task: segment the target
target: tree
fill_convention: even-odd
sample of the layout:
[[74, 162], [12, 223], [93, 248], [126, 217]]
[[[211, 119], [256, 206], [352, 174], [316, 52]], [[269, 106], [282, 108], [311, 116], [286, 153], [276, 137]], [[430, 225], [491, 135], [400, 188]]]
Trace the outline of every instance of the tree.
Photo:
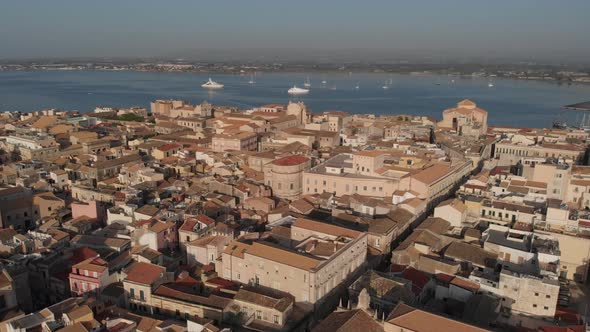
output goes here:
[[127, 113], [120, 116], [117, 119], [121, 121], [128, 121], [141, 122], [145, 121], [143, 117], [136, 114], [131, 113]]

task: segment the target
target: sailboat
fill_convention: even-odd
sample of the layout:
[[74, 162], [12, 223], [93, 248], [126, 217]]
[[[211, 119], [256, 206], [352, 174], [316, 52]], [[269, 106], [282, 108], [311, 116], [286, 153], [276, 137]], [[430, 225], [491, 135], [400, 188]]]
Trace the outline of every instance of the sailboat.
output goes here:
[[354, 88], [354, 90], [359, 90], [360, 88], [360, 87], [359, 83], [357, 83]]
[[382, 89], [387, 90], [388, 90], [393, 83], [393, 80], [391, 79], [385, 81], [383, 87], [382, 85]]
[[310, 88], [311, 86], [310, 80], [309, 76], [308, 76], [304, 84], [303, 84], [305, 88]]
[[254, 76], [252, 75], [251, 74], [250, 80], [247, 82], [250, 84], [255, 84]]
[[389, 81], [385, 81], [382, 87], [383, 90], [388, 90], [390, 86], [389, 85]]
[[494, 85], [492, 81], [489, 81], [488, 84], [489, 89], [490, 88], [494, 87]]

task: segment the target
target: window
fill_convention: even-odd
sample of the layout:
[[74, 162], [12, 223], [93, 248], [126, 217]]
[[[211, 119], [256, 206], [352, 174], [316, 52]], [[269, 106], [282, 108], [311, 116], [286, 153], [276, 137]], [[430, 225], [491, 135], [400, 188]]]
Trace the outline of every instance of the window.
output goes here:
[[134, 290], [133, 288], [130, 288], [129, 295], [130, 293], [130, 298], [133, 299], [135, 297]]
[[535, 296], [539, 296], [539, 293], [535, 292]]
[[262, 319], [262, 311], [258, 310], [256, 312], [256, 318], [258, 319]]
[[294, 188], [294, 186], [292, 182], [290, 185], [290, 190], [293, 190]]
[[549, 299], [550, 297], [550, 295], [546, 295], [546, 298]]
[[140, 290], [140, 300], [144, 301], [145, 299], [144, 295], [144, 291], [142, 290]]
[[98, 273], [96, 272], [97, 271], [93, 272], [93, 277], [96, 278], [98, 277]]
[[532, 304], [533, 308], [537, 308], [537, 304], [533, 304], [533, 306]]
[[278, 185], [278, 189], [281, 190], [282, 189], [282, 185], [279, 181]]
[[544, 310], [548, 310], [550, 308], [548, 306], [544, 306]]
[[273, 317], [273, 321], [275, 324], [279, 324], [279, 317], [278, 315], [274, 315]]

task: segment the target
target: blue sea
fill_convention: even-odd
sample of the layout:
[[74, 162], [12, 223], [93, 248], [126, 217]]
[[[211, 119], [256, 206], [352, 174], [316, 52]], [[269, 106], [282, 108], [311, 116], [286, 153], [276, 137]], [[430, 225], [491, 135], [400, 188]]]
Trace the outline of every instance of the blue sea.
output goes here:
[[[245, 109], [271, 103], [286, 103], [290, 100], [302, 100], [315, 112], [334, 110], [356, 113], [425, 115], [439, 119], [443, 110], [466, 98], [470, 99], [489, 112], [489, 122], [494, 125], [537, 127], [548, 127], [556, 120], [565, 121], [573, 125], [581, 120], [581, 113], [559, 109], [564, 105], [590, 100], [590, 85], [560, 85], [554, 82], [526, 81], [502, 79], [493, 80], [494, 87], [488, 87], [488, 78], [466, 78], [431, 75], [400, 75], [361, 73], [319, 73], [311, 75], [295, 73], [258, 73], [254, 76], [255, 84], [249, 84], [250, 75], [211, 75], [212, 79], [226, 85], [223, 90], [207, 91], [199, 86], [208, 79], [210, 75], [185, 73], [154, 73], [119, 71], [44, 71], [18, 72], [0, 72], [0, 111], [31, 111], [47, 108], [55, 108], [88, 112], [99, 106], [125, 107], [138, 106], [149, 107], [150, 101], [157, 99], [181, 99], [194, 103], [199, 103], [206, 100], [214, 104], [238, 106]], [[302, 87], [308, 76], [312, 86], [309, 94], [293, 98], [286, 91], [295, 84]], [[389, 89], [381, 88], [388, 81], [392, 82]]]

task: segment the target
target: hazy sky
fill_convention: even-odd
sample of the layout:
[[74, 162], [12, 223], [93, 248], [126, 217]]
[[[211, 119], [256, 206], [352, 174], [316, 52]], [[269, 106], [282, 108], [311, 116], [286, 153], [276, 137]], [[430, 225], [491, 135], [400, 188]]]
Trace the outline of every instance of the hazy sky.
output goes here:
[[83, 57], [147, 57], [158, 56], [191, 57], [207, 49], [239, 50], [264, 48], [263, 54], [271, 49], [291, 49], [308, 50], [333, 52], [346, 49], [369, 50], [389, 50], [386, 55], [409, 54], [416, 52], [438, 56], [481, 56], [491, 58], [513, 56], [535, 58], [588, 58], [590, 54], [590, 0], [382, 0], [185, 0], [111, 0], [93, 1], [71, 0], [2, 0], [0, 7], [0, 58]]

